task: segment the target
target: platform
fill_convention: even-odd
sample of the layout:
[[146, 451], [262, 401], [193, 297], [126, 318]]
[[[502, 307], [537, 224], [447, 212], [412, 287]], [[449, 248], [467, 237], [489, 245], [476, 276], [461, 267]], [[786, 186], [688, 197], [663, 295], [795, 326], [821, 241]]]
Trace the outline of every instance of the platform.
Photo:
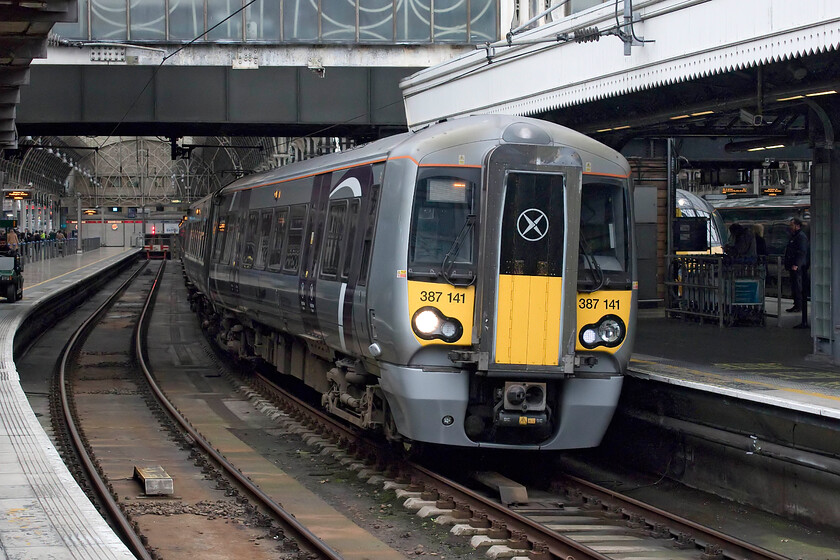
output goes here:
[[[840, 368], [814, 357], [812, 340], [809, 329], [792, 328], [801, 321], [801, 313], [781, 313], [781, 317], [768, 317], [765, 326], [720, 327], [716, 324], [664, 317], [663, 310], [640, 310], [635, 349], [628, 374], [634, 377], [679, 385], [699, 390], [817, 415], [840, 419]], [[775, 314], [776, 306], [768, 304], [768, 311]], [[782, 310], [792, 304], [783, 300]]]
[[70, 287], [81, 279], [98, 273], [112, 265], [137, 253], [139, 249], [103, 248], [84, 253], [26, 264], [24, 272], [24, 299], [15, 303], [0, 302], [0, 554], [6, 559], [131, 559], [135, 558], [114, 533], [78, 486], [35, 416], [22, 389], [13, 359], [13, 342], [15, 333], [22, 321], [42, 302]]

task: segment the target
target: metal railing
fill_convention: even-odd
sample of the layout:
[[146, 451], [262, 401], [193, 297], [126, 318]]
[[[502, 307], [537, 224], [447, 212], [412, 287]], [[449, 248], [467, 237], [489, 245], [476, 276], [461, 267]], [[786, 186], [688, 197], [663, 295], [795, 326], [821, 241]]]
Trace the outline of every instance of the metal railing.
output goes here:
[[716, 321], [721, 326], [742, 323], [764, 324], [765, 312], [765, 283], [768, 265], [764, 259], [759, 259], [755, 262], [735, 262], [725, 256], [671, 255], [668, 259], [668, 276], [666, 280], [666, 313], [670, 316], [692, 317]]
[[[72, 255], [77, 253], [79, 246], [79, 240], [75, 237], [62, 240], [54, 239], [36, 240], [29, 242], [24, 242], [19, 244], [18, 251], [23, 264]], [[82, 239], [81, 246], [83, 252], [94, 250], [100, 248], [100, 237]]]

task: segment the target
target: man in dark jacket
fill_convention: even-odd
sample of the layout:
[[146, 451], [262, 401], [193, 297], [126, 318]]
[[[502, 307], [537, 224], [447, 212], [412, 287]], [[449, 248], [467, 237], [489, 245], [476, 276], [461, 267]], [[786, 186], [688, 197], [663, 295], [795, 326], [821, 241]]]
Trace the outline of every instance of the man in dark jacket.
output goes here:
[[785, 269], [789, 271], [794, 302], [793, 306], [785, 311], [790, 312], [802, 312], [802, 322], [794, 328], [807, 328], [807, 302], [806, 293], [808, 262], [808, 238], [802, 230], [802, 221], [794, 217], [790, 223], [791, 237], [785, 249], [784, 262]]

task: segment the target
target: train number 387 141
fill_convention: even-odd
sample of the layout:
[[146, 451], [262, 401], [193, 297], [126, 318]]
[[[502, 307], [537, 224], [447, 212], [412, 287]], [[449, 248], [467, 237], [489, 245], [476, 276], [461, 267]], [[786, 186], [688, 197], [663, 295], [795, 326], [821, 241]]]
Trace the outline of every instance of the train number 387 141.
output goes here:
[[420, 301], [427, 302], [436, 302], [447, 301], [450, 303], [466, 303], [466, 295], [462, 293], [446, 293], [439, 291], [424, 291], [426, 290], [420, 292]]
[[595, 310], [599, 309], [608, 310], [620, 310], [620, 300], [616, 299], [585, 298], [580, 298], [578, 304], [579, 309]]

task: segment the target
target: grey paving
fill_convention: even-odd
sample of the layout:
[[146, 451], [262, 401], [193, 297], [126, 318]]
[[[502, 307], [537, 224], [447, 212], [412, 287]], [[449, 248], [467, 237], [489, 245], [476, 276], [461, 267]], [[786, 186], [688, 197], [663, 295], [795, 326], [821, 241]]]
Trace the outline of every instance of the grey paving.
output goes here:
[[13, 339], [17, 328], [39, 303], [62, 292], [83, 277], [94, 275], [108, 266], [135, 253], [137, 249], [102, 248], [88, 253], [26, 264], [24, 272], [24, 299], [15, 303], [0, 303], [0, 558], [13, 560], [24, 559], [130, 559], [134, 557], [105, 522], [74, 480], [34, 414], [21, 388], [13, 357]]

